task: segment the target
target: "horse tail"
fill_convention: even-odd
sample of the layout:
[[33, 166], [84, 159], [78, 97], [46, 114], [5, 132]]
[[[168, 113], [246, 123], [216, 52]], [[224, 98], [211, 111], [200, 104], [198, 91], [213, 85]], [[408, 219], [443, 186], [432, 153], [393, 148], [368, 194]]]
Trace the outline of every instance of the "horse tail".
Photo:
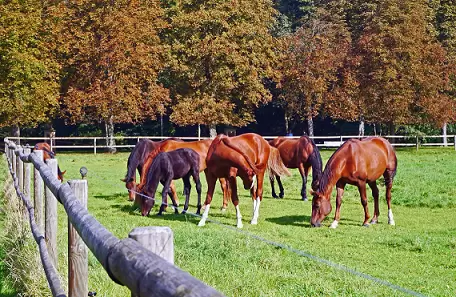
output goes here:
[[267, 169], [270, 179], [274, 178], [274, 176], [290, 176], [291, 174], [287, 167], [284, 165], [282, 160], [280, 154], [279, 150], [276, 148], [271, 146], [270, 148], [270, 152], [268, 160]]
[[258, 169], [253, 161], [249, 158], [247, 154], [237, 146], [232, 143], [232, 141], [230, 141], [228, 137], [224, 136], [226, 137], [220, 137], [220, 139], [219, 141], [224, 143], [227, 146], [242, 155], [254, 172], [255, 176], [259, 170]]
[[312, 169], [312, 188], [314, 191], [318, 189], [319, 183], [319, 181], [322, 175], [323, 167], [322, 162], [321, 155], [317, 146], [314, 141], [310, 138], [308, 138], [308, 139], [312, 146], [313, 150], [311, 154], [309, 155], [308, 160], [311, 165]]

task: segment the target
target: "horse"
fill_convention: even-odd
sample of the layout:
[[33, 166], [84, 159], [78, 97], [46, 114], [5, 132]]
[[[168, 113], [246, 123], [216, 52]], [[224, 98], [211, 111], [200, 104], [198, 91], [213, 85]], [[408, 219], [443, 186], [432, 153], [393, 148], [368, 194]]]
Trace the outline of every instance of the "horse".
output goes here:
[[[143, 169], [142, 175], [146, 176], [150, 166], [157, 155], [162, 152], [167, 152], [181, 148], [188, 148], [193, 150], [200, 155], [200, 172], [206, 169], [206, 157], [210, 146], [213, 140], [211, 139], [207, 139], [203, 140], [186, 142], [178, 142], [171, 140], [167, 140], [161, 145], [149, 153], [144, 164]], [[226, 183], [225, 179], [221, 178], [219, 181], [222, 189], [223, 195], [223, 204], [221, 208], [222, 212], [226, 210], [230, 196], [230, 190]]]
[[[142, 195], [141, 214], [146, 217], [155, 203], [155, 193], [159, 182], [163, 184], [162, 199], [162, 203], [158, 215], [161, 215], [165, 208], [167, 194], [172, 180], [174, 180], [182, 178], [184, 183], [184, 193], [186, 197], [183, 213], [187, 212], [191, 187], [190, 180], [191, 175], [196, 183], [196, 188], [198, 195], [197, 215], [200, 213], [201, 205], [201, 185], [199, 177], [200, 156], [193, 149], [183, 148], [167, 152], [162, 152], [157, 155], [149, 168], [144, 184], [139, 185], [138, 189]], [[178, 213], [176, 201], [171, 197], [175, 209], [175, 213]]]
[[393, 147], [388, 141], [380, 137], [369, 137], [362, 140], [352, 139], [347, 141], [338, 149], [333, 154], [328, 161], [326, 165], [321, 178], [318, 190], [312, 193], [313, 197], [312, 206], [311, 226], [318, 227], [321, 225], [321, 221], [329, 214], [332, 208], [330, 201], [331, 193], [334, 186], [337, 188], [335, 217], [330, 227], [336, 228], [340, 219], [340, 210], [344, 188], [347, 183], [357, 186], [359, 191], [365, 215], [363, 226], [369, 226], [368, 222], [369, 218], [368, 206], [366, 192], [366, 183], [371, 187], [374, 200], [374, 215], [370, 224], [377, 224], [379, 215], [379, 191], [377, 187], [376, 180], [383, 175], [386, 187], [386, 199], [388, 207], [388, 223], [395, 226], [391, 205], [391, 192], [393, 181], [397, 168], [397, 158]]
[[[302, 136], [298, 139], [295, 139], [283, 137], [278, 137], [269, 141], [269, 144], [279, 150], [282, 161], [287, 168], [298, 168], [302, 178], [302, 183], [301, 196], [303, 201], [307, 201], [306, 188], [307, 177], [309, 172], [309, 169], [312, 168], [312, 182], [311, 186], [314, 191], [318, 188], [318, 182], [322, 172], [322, 161], [320, 153], [314, 141], [307, 136]], [[280, 177], [276, 176], [277, 181], [280, 189], [279, 197], [284, 198], [284, 191]], [[275, 192], [274, 183], [274, 176], [270, 176], [270, 180], [272, 189], [272, 195], [274, 198], [278, 198]]]
[[[36, 143], [34, 147], [34, 150], [42, 150], [43, 152], [43, 161], [45, 161], [49, 159], [54, 159], [56, 155], [55, 152], [53, 152], [49, 144], [44, 142], [39, 142], [41, 143]], [[62, 183], [63, 181], [63, 176], [66, 172], [66, 170], [62, 172], [59, 167], [57, 167], [58, 173], [58, 178]]]
[[[127, 173], [124, 179], [121, 179], [121, 181], [125, 182], [125, 186], [129, 192], [129, 200], [131, 201], [135, 200], [135, 205], [139, 205], [140, 200], [136, 199], [136, 170], [138, 170], [140, 175], [140, 180], [144, 179], [142, 170], [145, 162], [149, 153], [162, 145], [166, 140], [157, 142], [147, 139], [141, 139], [135, 146], [129, 156], [127, 164]], [[170, 186], [170, 190], [169, 195], [173, 198], [178, 202], [178, 198], [176, 192], [176, 188], [173, 181]], [[176, 141], [181, 141], [175, 138], [171, 138]]]
[[[212, 199], [217, 178], [226, 178], [227, 184], [231, 189], [231, 199], [236, 209], [237, 227], [242, 228], [242, 217], [239, 207], [239, 200], [237, 192], [236, 175], [242, 179], [245, 189], [250, 189], [253, 202], [253, 217], [250, 224], [257, 224], [258, 222], [260, 203], [263, 197], [263, 182], [266, 169], [270, 174], [279, 175], [291, 175], [282, 162], [279, 151], [275, 148], [270, 146], [266, 140], [260, 135], [251, 133], [241, 135], [232, 137], [228, 137], [224, 135], [219, 135], [214, 139], [209, 148], [206, 159], [207, 166], [205, 173], [208, 186], [207, 196], [205, 202], [206, 207], [198, 226], [204, 226], [207, 219]], [[256, 189], [254, 188], [255, 178], [257, 183]]]

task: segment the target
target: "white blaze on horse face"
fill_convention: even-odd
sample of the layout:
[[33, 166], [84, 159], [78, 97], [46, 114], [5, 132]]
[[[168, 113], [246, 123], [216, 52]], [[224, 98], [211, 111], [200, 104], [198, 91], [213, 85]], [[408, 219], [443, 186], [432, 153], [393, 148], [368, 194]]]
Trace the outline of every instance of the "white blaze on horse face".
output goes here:
[[242, 218], [242, 214], [241, 216], [239, 205], [237, 205], [236, 207], [235, 205], [236, 212], [237, 224], [237, 228], [243, 228]]
[[388, 211], [388, 224], [393, 225], [394, 227], [395, 223], [392, 211], [390, 208]]
[[330, 228], [336, 229], [334, 228], [337, 228], [338, 224], [338, 222], [339, 221], [335, 220], [331, 223]]
[[258, 224], [259, 211], [260, 205], [261, 202], [259, 197], [257, 197], [254, 201], [254, 211], [252, 221], [251, 219], [251, 224], [254, 225]]
[[199, 228], [200, 227], [204, 226], [208, 217], [209, 210], [210, 208], [210, 204], [207, 204], [201, 219], [199, 223], [198, 224]]

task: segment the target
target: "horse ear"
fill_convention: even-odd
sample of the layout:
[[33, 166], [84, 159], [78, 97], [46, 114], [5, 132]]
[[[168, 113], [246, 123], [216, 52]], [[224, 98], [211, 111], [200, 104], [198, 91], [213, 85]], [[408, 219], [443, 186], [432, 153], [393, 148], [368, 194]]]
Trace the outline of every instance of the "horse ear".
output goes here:
[[126, 178], [122, 178], [124, 179], [120, 179], [120, 181], [125, 182], [127, 182]]
[[68, 170], [66, 170], [62, 172], [61, 175], [63, 176], [66, 172]]

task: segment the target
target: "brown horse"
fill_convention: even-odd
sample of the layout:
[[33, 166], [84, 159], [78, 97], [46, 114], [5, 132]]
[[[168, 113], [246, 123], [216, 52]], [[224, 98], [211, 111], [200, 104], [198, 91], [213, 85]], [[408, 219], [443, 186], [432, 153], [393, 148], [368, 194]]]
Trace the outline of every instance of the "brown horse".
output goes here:
[[379, 215], [379, 192], [375, 181], [383, 175], [386, 187], [386, 199], [388, 207], [388, 224], [395, 225], [391, 208], [391, 190], [397, 166], [397, 160], [395, 152], [391, 144], [385, 139], [378, 137], [370, 137], [362, 140], [351, 139], [345, 142], [331, 157], [328, 161], [323, 172], [318, 190], [313, 193], [311, 225], [315, 227], [319, 227], [322, 221], [330, 212], [332, 208], [330, 202], [330, 198], [332, 190], [335, 184], [337, 189], [335, 218], [330, 227], [336, 228], [340, 219], [340, 208], [345, 185], [347, 184], [357, 185], [361, 198], [361, 202], [363, 206], [365, 215], [363, 226], [369, 226], [368, 220], [369, 216], [366, 192], [366, 183], [371, 187], [374, 200], [374, 216], [370, 223], [373, 224], [377, 223]]
[[[263, 182], [266, 169], [272, 174], [279, 175], [290, 174], [288, 170], [283, 164], [281, 160], [279, 151], [275, 148], [270, 146], [264, 138], [257, 134], [251, 133], [233, 137], [228, 137], [224, 135], [218, 135], [213, 141], [209, 149], [206, 159], [207, 167], [205, 171], [208, 188], [207, 196], [205, 202], [206, 208], [198, 226], [204, 226], [207, 219], [215, 187], [216, 178], [226, 178], [228, 186], [231, 188], [231, 198], [236, 210], [237, 224], [238, 229], [243, 227], [241, 214], [239, 208], [239, 201], [237, 191], [236, 176], [241, 177], [245, 189], [250, 189], [253, 201], [253, 217], [250, 224], [257, 224], [258, 222], [260, 204], [263, 194]], [[255, 190], [254, 186], [255, 178], [257, 181], [257, 186]]]
[[[212, 139], [205, 139], [205, 140], [185, 142], [178, 142], [171, 140], [164, 141], [163, 144], [151, 152], [149, 154], [144, 164], [143, 169], [142, 175], [147, 176], [150, 167], [154, 159], [159, 153], [164, 152], [169, 152], [177, 149], [184, 148], [188, 148], [193, 150], [199, 154], [200, 158], [200, 162], [199, 166], [200, 172], [206, 169], [206, 157], [210, 146], [212, 142]], [[223, 202], [222, 211], [226, 210], [228, 202], [230, 196], [230, 192], [225, 180], [221, 178], [220, 182], [224, 197]]]
[[[322, 171], [322, 162], [319, 150], [313, 140], [306, 136], [302, 136], [297, 139], [282, 137], [278, 137], [269, 141], [270, 145], [278, 149], [284, 165], [288, 168], [298, 168], [302, 178], [302, 183], [301, 196], [303, 201], [307, 201], [306, 188], [307, 177], [309, 172], [309, 169], [312, 168], [312, 184], [311, 186], [313, 190], [317, 190], [319, 178], [321, 177]], [[279, 197], [283, 198], [284, 194], [284, 190], [279, 176], [276, 177], [280, 190]], [[275, 192], [274, 183], [274, 176], [270, 176], [270, 180], [272, 189], [272, 195], [274, 198], [278, 198]]]
[[[39, 142], [41, 143], [36, 143], [34, 147], [34, 150], [42, 150], [43, 152], [43, 161], [45, 161], [49, 159], [54, 159], [56, 154], [52, 151], [50, 146], [49, 144], [44, 142]], [[63, 176], [66, 172], [66, 170], [62, 172], [59, 167], [57, 167], [58, 171], [58, 179], [63, 182]]]
[[[143, 167], [149, 153], [162, 145], [166, 140], [157, 142], [147, 139], [141, 139], [135, 146], [129, 156], [127, 164], [127, 173], [124, 179], [120, 180], [126, 183], [126, 187], [129, 192], [129, 200], [131, 201], [135, 200], [135, 205], [140, 205], [140, 199], [136, 199], [136, 191], [137, 187], [136, 180], [136, 170], [138, 170], [140, 175], [140, 179], [141, 183], [143, 179]], [[173, 182], [171, 182], [169, 195], [178, 203], [178, 199], [175, 186]], [[173, 138], [171, 138], [176, 141], [180, 140]]]

